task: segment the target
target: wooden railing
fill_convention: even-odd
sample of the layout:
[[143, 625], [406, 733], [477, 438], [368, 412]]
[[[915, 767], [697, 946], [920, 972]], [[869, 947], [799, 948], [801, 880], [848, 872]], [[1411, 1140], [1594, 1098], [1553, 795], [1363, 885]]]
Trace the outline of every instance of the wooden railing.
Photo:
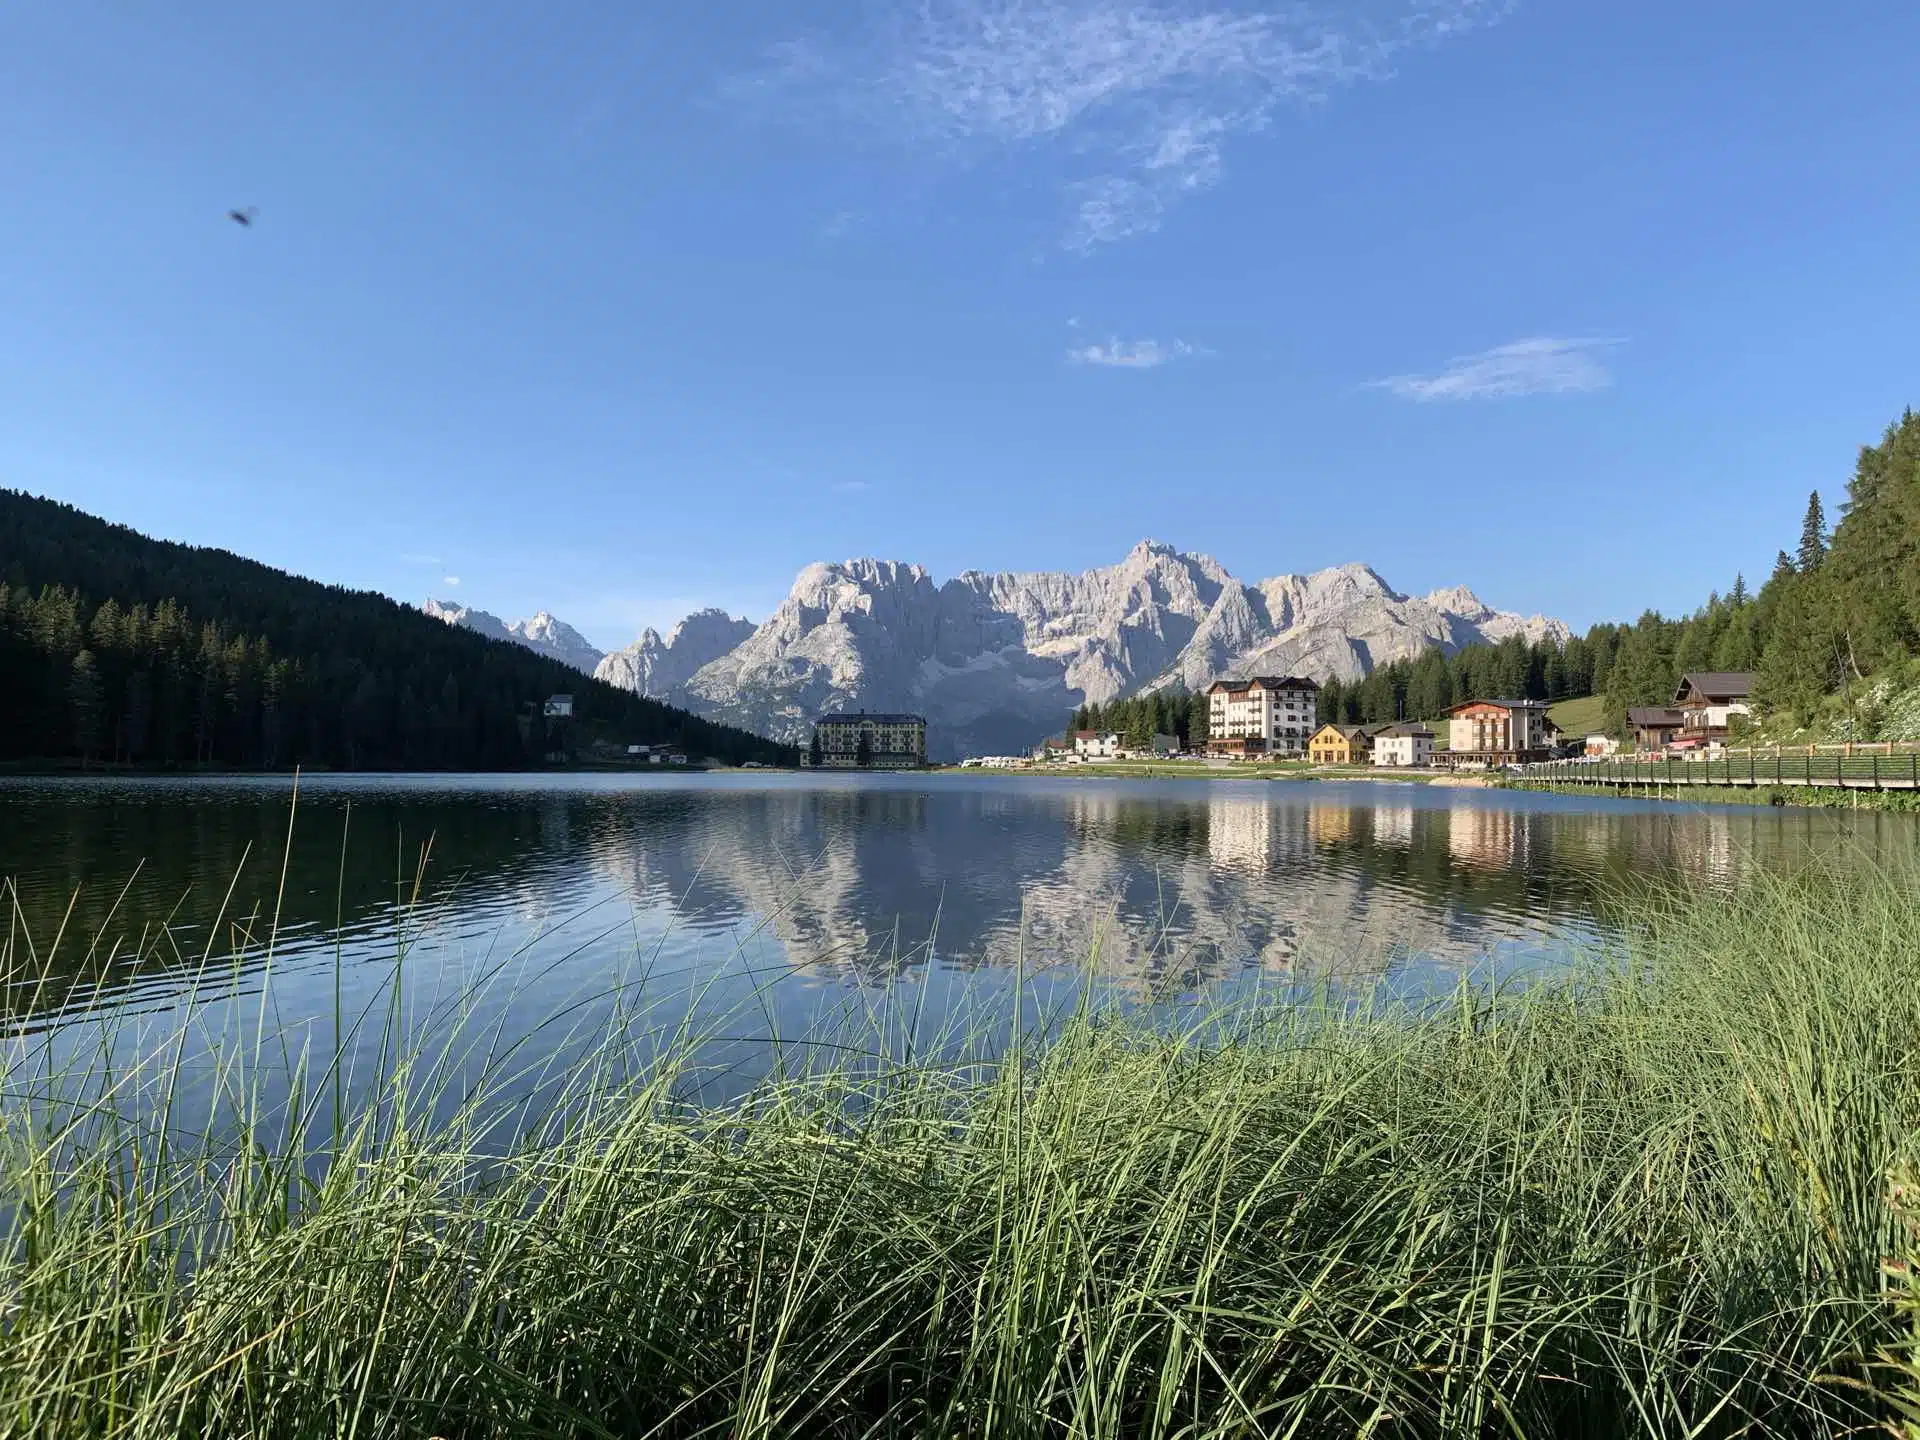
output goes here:
[[1783, 786], [1920, 790], [1920, 748], [1857, 745], [1848, 747], [1809, 747], [1805, 750], [1725, 750], [1707, 758], [1619, 758], [1546, 762], [1524, 767], [1524, 778], [1550, 783], [1657, 788], [1700, 786], [1740, 787]]

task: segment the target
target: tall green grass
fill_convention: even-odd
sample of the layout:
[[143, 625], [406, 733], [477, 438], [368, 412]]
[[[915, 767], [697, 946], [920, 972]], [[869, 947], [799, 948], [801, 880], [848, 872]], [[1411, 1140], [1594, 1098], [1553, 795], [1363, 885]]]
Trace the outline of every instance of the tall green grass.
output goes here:
[[[150, 1035], [137, 1064], [63, 1056], [25, 1029], [7, 1044], [0, 1129], [0, 1431], [18, 1435], [1467, 1436], [1843, 1435], [1893, 1418], [1875, 1358], [1899, 1349], [1902, 1321], [1886, 1290], [1911, 1239], [1888, 1196], [1920, 1120], [1920, 897], [1893, 875], [1823, 873], [1635, 904], [1624, 949], [1549, 984], [1461, 991], [1438, 1005], [1350, 999], [1207, 1014], [1179, 1031], [1087, 1007], [1033, 1041], [1010, 1022], [994, 1065], [936, 1063], [883, 1046], [796, 1047], [738, 1102], [700, 1108], [685, 1099], [704, 1052], [691, 1031], [636, 1065], [619, 999], [561, 1073], [530, 1089], [495, 1083], [523, 1065], [489, 1049], [481, 1083], [446, 1063], [447, 1038], [380, 1015], [379, 1068], [353, 1076], [276, 1051], [270, 1023], [217, 1044], [209, 1121], [196, 1130], [170, 1108], [187, 1039]], [[15, 937], [6, 959], [18, 977], [35, 965]]]

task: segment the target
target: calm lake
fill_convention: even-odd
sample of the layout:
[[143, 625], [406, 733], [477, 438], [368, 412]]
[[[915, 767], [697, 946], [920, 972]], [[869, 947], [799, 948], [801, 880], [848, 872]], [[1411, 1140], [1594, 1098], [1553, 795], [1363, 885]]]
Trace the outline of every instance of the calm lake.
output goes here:
[[1175, 1006], [1334, 980], [1417, 991], [1540, 968], [1607, 941], [1607, 898], [1631, 881], [1669, 877], [1725, 885], [1754, 867], [1790, 867], [1817, 853], [1915, 861], [1920, 816], [1683, 805], [1385, 783], [1117, 780], [969, 775], [843, 777], [731, 774], [708, 776], [328, 776], [303, 779], [289, 845], [290, 783], [286, 778], [0, 781], [0, 873], [10, 886], [8, 1019], [15, 1035], [98, 1025], [100, 1012], [165, 1033], [188, 995], [296, 1048], [332, 1046], [338, 1021], [360, 1044], [385, 1006], [421, 1025], [451, 1015], [545, 1053], [639, 1002], [657, 1025], [693, 1017], [746, 1074], [771, 1037], [806, 1035], [827, 1018], [935, 1034], [954, 1015], [1008, 1013], [1016, 993], [1043, 1011], [1089, 985], [1131, 1002]]

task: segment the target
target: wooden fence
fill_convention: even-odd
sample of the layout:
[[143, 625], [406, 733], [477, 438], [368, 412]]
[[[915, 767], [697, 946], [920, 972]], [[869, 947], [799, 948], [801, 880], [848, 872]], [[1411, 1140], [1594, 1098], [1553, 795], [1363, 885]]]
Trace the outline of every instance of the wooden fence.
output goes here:
[[1654, 788], [1700, 786], [1753, 788], [1775, 786], [1880, 790], [1920, 790], [1920, 751], [1861, 745], [1826, 752], [1724, 751], [1712, 758], [1618, 759], [1557, 761], [1526, 766], [1523, 774], [1530, 780], [1581, 785]]

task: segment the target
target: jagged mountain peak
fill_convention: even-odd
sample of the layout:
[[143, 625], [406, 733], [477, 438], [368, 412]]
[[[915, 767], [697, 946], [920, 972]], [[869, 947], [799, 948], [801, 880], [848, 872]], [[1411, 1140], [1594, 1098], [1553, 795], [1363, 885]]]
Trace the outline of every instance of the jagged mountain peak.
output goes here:
[[1495, 613], [1465, 584], [1432, 591], [1426, 598], [1427, 602], [1439, 609], [1465, 617], [1487, 615]]
[[511, 641], [591, 675], [601, 660], [601, 653], [570, 625], [543, 609], [527, 620], [504, 622], [496, 615], [455, 602], [439, 600], [429, 597], [421, 607], [424, 612], [447, 623], [471, 629], [492, 639]]
[[632, 645], [603, 656], [594, 670], [595, 678], [657, 699], [685, 682], [703, 666], [734, 648], [751, 635], [756, 627], [746, 618], [734, 618], [722, 609], [711, 607], [691, 613], [672, 626], [664, 640], [657, 630], [648, 626]]
[[[1255, 670], [1357, 678], [1381, 662], [1508, 635], [1566, 635], [1560, 622], [1489, 610], [1464, 586], [1411, 598], [1359, 561], [1245, 584], [1209, 557], [1148, 538], [1113, 565], [1083, 571], [963, 572], [940, 584], [920, 564], [867, 557], [806, 565], [775, 612], [758, 628], [710, 610], [687, 618], [661, 643], [642, 642], [603, 661], [600, 675], [705, 714], [785, 739], [804, 740], [812, 717], [831, 708], [908, 709], [927, 714], [935, 758], [1022, 748], [1059, 729], [1074, 706], [1179, 683], [1196, 690], [1220, 675]], [[686, 643], [696, 619], [708, 627], [699, 643]]]

